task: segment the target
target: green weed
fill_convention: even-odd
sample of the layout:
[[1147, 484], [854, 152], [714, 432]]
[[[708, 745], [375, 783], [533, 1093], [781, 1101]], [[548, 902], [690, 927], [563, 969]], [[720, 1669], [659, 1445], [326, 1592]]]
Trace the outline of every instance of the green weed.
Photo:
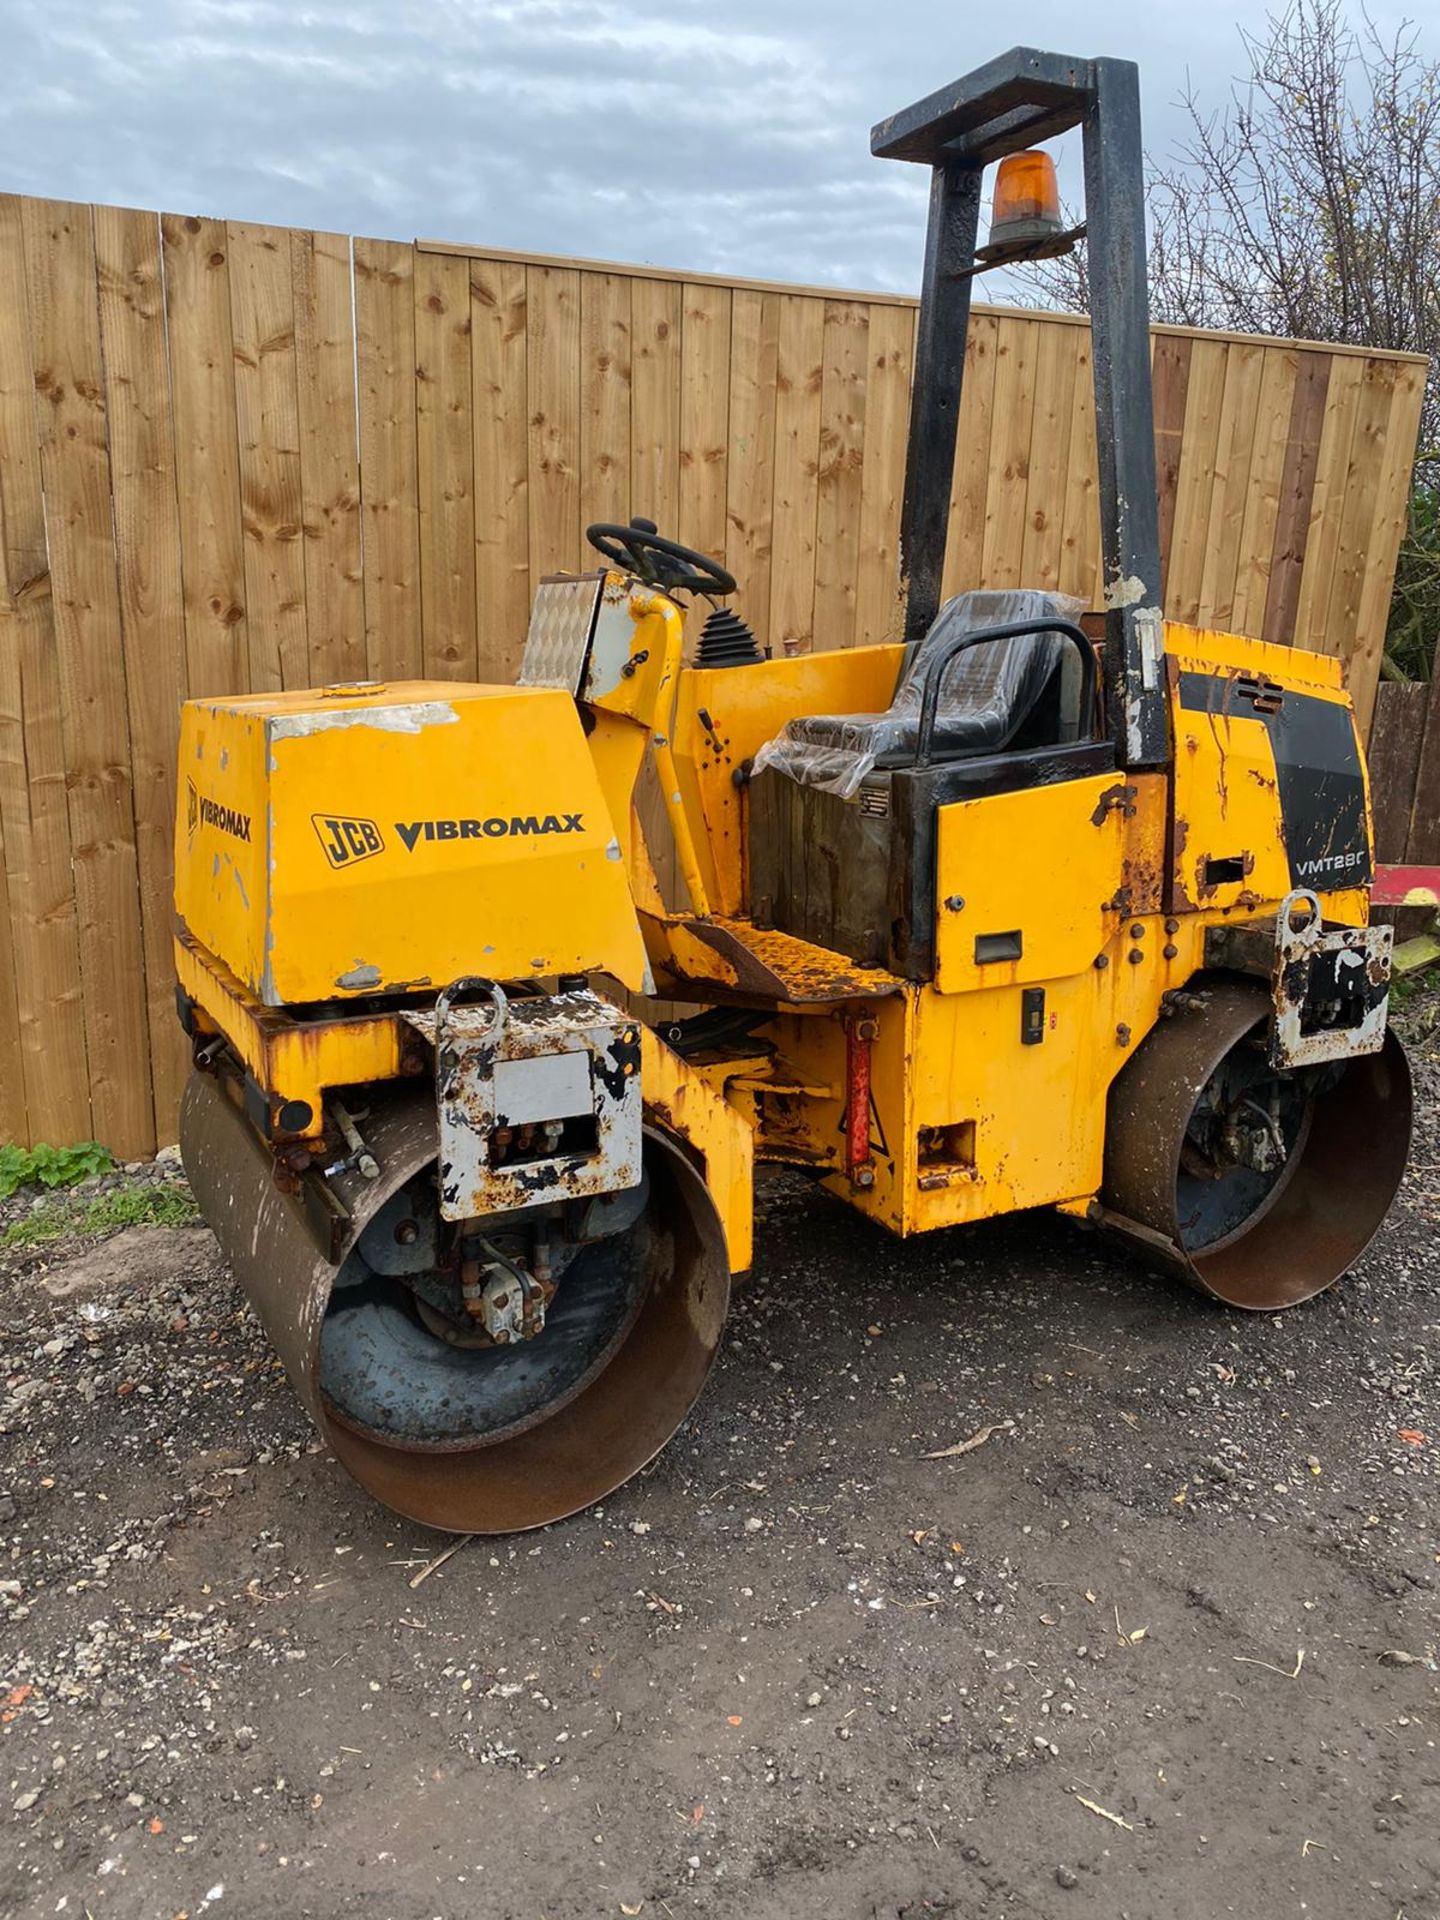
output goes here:
[[89, 1177], [111, 1171], [115, 1163], [108, 1149], [94, 1140], [58, 1148], [41, 1143], [28, 1150], [12, 1143], [0, 1146], [0, 1200], [8, 1199], [22, 1186], [33, 1183], [52, 1189], [69, 1186]]
[[122, 1188], [81, 1203], [72, 1197], [60, 1196], [0, 1231], [0, 1250], [33, 1249], [69, 1235], [88, 1238], [99, 1237], [121, 1228], [137, 1226], [181, 1227], [196, 1224], [201, 1216], [187, 1190], [156, 1183]]

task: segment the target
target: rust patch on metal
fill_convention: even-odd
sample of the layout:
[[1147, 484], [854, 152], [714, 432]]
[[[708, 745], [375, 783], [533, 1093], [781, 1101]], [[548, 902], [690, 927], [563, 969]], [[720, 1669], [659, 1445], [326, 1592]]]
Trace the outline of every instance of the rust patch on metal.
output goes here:
[[1136, 811], [1137, 788], [1132, 784], [1120, 782], [1102, 791], [1090, 816], [1092, 825], [1101, 826], [1110, 813], [1120, 811], [1126, 819], [1133, 818]]
[[[1206, 854], [1200, 856], [1196, 869], [1197, 891], [1203, 901], [1209, 902], [1222, 886], [1234, 884], [1232, 879], [1210, 881], [1207, 876], [1208, 863], [1217, 856]], [[1238, 856], [1223, 856], [1227, 861], [1239, 857], [1242, 876], [1249, 876], [1254, 870], [1255, 856], [1252, 850], [1246, 849]], [[1263, 905], [1261, 898], [1245, 890], [1237, 898], [1235, 905], [1249, 907]]]
[[733, 970], [739, 992], [767, 1000], [818, 1005], [875, 998], [900, 993], [902, 982], [881, 969], [865, 970], [836, 955], [793, 936], [740, 921], [694, 919], [684, 923], [688, 931], [713, 949]]

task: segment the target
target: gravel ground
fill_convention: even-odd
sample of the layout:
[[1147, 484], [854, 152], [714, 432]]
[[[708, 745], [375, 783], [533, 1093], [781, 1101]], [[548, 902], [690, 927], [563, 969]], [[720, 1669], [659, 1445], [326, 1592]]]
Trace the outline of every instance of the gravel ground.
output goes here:
[[[203, 1228], [144, 1228], [0, 1257], [0, 1912], [15, 1916], [565, 1920], [620, 1914], [875, 1919], [1295, 1916], [1429, 1920], [1440, 1914], [1440, 1507], [1437, 1503], [1440, 1142], [1440, 998], [1407, 1012], [1422, 1102], [1404, 1196], [1360, 1269], [1327, 1297], [1277, 1318], [1232, 1317], [1169, 1289], [1075, 1228], [1039, 1215], [900, 1246], [791, 1181], [763, 1190], [760, 1260], [698, 1414], [650, 1471], [598, 1510], [537, 1535], [468, 1544], [426, 1573], [448, 1543], [368, 1505], [317, 1444]], [[947, 1460], [922, 1457], [989, 1429], [984, 1442]]]

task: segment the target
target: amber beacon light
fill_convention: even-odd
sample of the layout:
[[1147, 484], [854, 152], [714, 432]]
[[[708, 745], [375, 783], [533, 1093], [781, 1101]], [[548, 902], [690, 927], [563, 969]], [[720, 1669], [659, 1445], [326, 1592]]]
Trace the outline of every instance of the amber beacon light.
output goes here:
[[990, 246], [1008, 248], [1056, 238], [1063, 229], [1055, 164], [1050, 155], [1042, 150], [1032, 149], [1008, 155], [999, 164], [993, 195]]

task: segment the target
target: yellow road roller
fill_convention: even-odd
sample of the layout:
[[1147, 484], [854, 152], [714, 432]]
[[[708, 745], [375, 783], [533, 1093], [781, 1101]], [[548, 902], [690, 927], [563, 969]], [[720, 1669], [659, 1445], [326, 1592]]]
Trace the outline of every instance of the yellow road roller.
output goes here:
[[[178, 1007], [194, 1053], [180, 1140], [193, 1191], [319, 1428], [349, 1473], [392, 1509], [443, 1529], [498, 1532], [551, 1522], [610, 1492], [657, 1453], [693, 1405], [718, 1349], [732, 1279], [750, 1267], [755, 1164], [795, 1168], [901, 1236], [1038, 1207], [1059, 1208], [1232, 1309], [1282, 1309], [1330, 1285], [1357, 1260], [1403, 1175], [1411, 1118], [1407, 1064], [1386, 1023], [1392, 934], [1368, 923], [1372, 859], [1368, 783], [1352, 707], [1334, 659], [1165, 621], [1161, 607], [1136, 68], [1019, 49], [877, 126], [874, 152], [930, 167], [932, 185], [901, 527], [903, 624], [892, 644], [772, 658], [745, 618], [744, 583], [641, 518], [588, 528], [598, 565], [538, 585], [517, 685], [359, 684], [188, 703], [183, 712], [176, 836]], [[1041, 141], [1083, 128], [1105, 606], [1088, 610], [1045, 590], [939, 595], [973, 276], [1070, 247]], [[649, 764], [664, 805], [647, 845], [634, 798]], [[664, 834], [682, 879], [667, 899], [650, 855]], [[978, 245], [982, 174], [999, 161], [989, 239]]]

